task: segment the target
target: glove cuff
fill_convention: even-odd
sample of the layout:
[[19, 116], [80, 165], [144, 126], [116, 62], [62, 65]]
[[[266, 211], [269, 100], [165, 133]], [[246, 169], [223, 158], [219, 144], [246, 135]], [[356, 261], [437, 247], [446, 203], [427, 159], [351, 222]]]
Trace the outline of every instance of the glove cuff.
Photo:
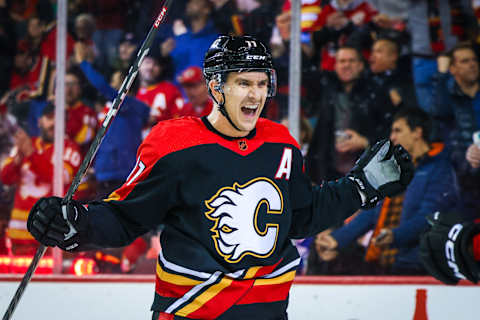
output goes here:
[[[372, 187], [366, 181], [364, 174], [360, 172], [361, 173], [350, 174], [347, 178], [354, 182], [360, 195], [362, 203], [360, 208], [367, 209], [374, 208], [377, 204], [383, 197]], [[359, 177], [355, 175], [361, 175]], [[363, 179], [362, 177], [363, 174]]]

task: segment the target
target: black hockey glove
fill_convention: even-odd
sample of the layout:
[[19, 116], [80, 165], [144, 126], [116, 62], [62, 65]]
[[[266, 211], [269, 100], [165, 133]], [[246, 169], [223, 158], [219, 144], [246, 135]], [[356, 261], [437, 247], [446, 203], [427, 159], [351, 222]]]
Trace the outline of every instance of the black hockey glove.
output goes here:
[[446, 284], [455, 284], [461, 279], [467, 279], [474, 283], [478, 282], [480, 275], [480, 268], [478, 262], [475, 261], [471, 249], [473, 236], [480, 233], [480, 225], [472, 222], [461, 222], [461, 218], [455, 213], [443, 213], [437, 212], [432, 215], [427, 217], [428, 222], [432, 225], [431, 229], [421, 237], [419, 249], [419, 256], [424, 266], [429, 273], [436, 278]]
[[355, 165], [347, 176], [356, 183], [358, 188], [362, 193], [362, 208], [374, 208], [378, 202], [387, 196], [393, 196], [404, 191], [413, 177], [414, 171], [414, 166], [408, 153], [404, 148], [399, 145], [395, 146], [389, 140], [385, 139], [378, 142], [372, 147], [365, 151], [357, 161]]
[[82, 205], [76, 201], [72, 200], [66, 205], [62, 205], [62, 199], [58, 197], [49, 197], [38, 200], [31, 210], [28, 217], [27, 226], [28, 230], [36, 240], [46, 246], [57, 246], [66, 251], [80, 251], [86, 248], [82, 248], [82, 244], [86, 243], [85, 237], [87, 226], [87, 209]]

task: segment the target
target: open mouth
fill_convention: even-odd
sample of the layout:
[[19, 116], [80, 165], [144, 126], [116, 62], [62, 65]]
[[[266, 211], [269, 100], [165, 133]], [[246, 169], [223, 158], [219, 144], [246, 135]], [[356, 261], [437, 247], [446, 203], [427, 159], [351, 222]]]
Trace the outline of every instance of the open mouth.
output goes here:
[[249, 106], [245, 106], [241, 107], [241, 110], [244, 115], [249, 116], [254, 116], [256, 114], [258, 107], [258, 105], [247, 105]]

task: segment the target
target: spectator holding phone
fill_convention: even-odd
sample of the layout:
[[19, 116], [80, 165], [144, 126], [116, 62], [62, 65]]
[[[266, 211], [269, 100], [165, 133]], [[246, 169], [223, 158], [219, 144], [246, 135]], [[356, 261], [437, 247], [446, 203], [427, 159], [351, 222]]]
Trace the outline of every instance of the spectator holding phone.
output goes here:
[[[442, 144], [428, 142], [431, 125], [430, 117], [420, 108], [401, 109], [394, 117], [390, 138], [393, 143], [402, 145], [410, 154], [416, 167], [414, 178], [404, 193], [393, 197], [387, 198], [374, 209], [362, 211], [344, 226], [330, 233], [323, 233], [317, 236], [315, 249], [313, 253], [321, 257], [336, 257], [335, 251], [340, 251], [372, 228], [373, 234], [365, 254], [365, 261], [377, 264], [382, 273], [410, 275], [426, 274], [418, 257], [419, 236], [427, 229], [426, 216], [438, 210], [451, 210], [457, 205], [458, 195], [458, 189], [456, 185], [455, 174]], [[312, 264], [309, 268], [315, 268]]]

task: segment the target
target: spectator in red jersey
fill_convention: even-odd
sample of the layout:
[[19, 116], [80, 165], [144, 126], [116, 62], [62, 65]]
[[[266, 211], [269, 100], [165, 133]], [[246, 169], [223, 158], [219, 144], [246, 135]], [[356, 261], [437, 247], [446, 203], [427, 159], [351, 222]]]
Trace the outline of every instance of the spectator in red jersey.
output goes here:
[[209, 95], [201, 69], [196, 66], [191, 66], [186, 69], [178, 76], [177, 80], [181, 85], [188, 100], [180, 113], [181, 116], [195, 116], [200, 117], [208, 115], [212, 109], [213, 103]]
[[[13, 253], [17, 255], [32, 255], [36, 251], [37, 243], [26, 229], [26, 223], [30, 209], [36, 201], [42, 197], [47, 197], [53, 195], [53, 151], [54, 129], [54, 104], [48, 104], [44, 109], [38, 123], [40, 131], [40, 137], [30, 137], [20, 128], [15, 134], [15, 144], [9, 155], [1, 165], [0, 178], [4, 185], [17, 185], [14, 203], [7, 231], [7, 237], [11, 240]], [[66, 191], [81, 163], [82, 157], [78, 145], [69, 139], [65, 139], [64, 156], [64, 176], [65, 189]]]
[[317, 53], [321, 55], [321, 69], [330, 71], [334, 70], [336, 50], [341, 46], [346, 44], [349, 37], [356, 29], [370, 22], [379, 13], [367, 1], [361, 0], [332, 0], [328, 5], [324, 6], [316, 23], [316, 31], [313, 35], [313, 42]]
[[137, 98], [151, 107], [149, 126], [144, 131], [144, 136], [148, 133], [150, 128], [159, 121], [169, 119], [179, 115], [184, 105], [184, 101], [180, 90], [172, 83], [166, 80], [165, 79], [165, 72], [168, 67], [165, 63], [161, 63], [157, 57], [153, 56], [147, 56], [140, 67], [139, 72], [140, 87], [137, 93]]
[[80, 83], [81, 78], [76, 72], [71, 70], [65, 75], [65, 100], [67, 112], [66, 119], [66, 132], [69, 138], [73, 140], [81, 147], [83, 152], [87, 151], [95, 135], [97, 124], [96, 115], [93, 109], [85, 104], [82, 100], [82, 87]]
[[[82, 99], [83, 95], [82, 87], [80, 83], [81, 75], [74, 70], [76, 69], [72, 69], [66, 73], [65, 80], [65, 94], [66, 112], [65, 127], [67, 137], [77, 143], [80, 147], [82, 156], [86, 154], [95, 135], [98, 124], [96, 112], [90, 107], [85, 104]], [[93, 172], [89, 172], [82, 181], [76, 193], [76, 198], [81, 201], [95, 198], [95, 190], [93, 180]]]

